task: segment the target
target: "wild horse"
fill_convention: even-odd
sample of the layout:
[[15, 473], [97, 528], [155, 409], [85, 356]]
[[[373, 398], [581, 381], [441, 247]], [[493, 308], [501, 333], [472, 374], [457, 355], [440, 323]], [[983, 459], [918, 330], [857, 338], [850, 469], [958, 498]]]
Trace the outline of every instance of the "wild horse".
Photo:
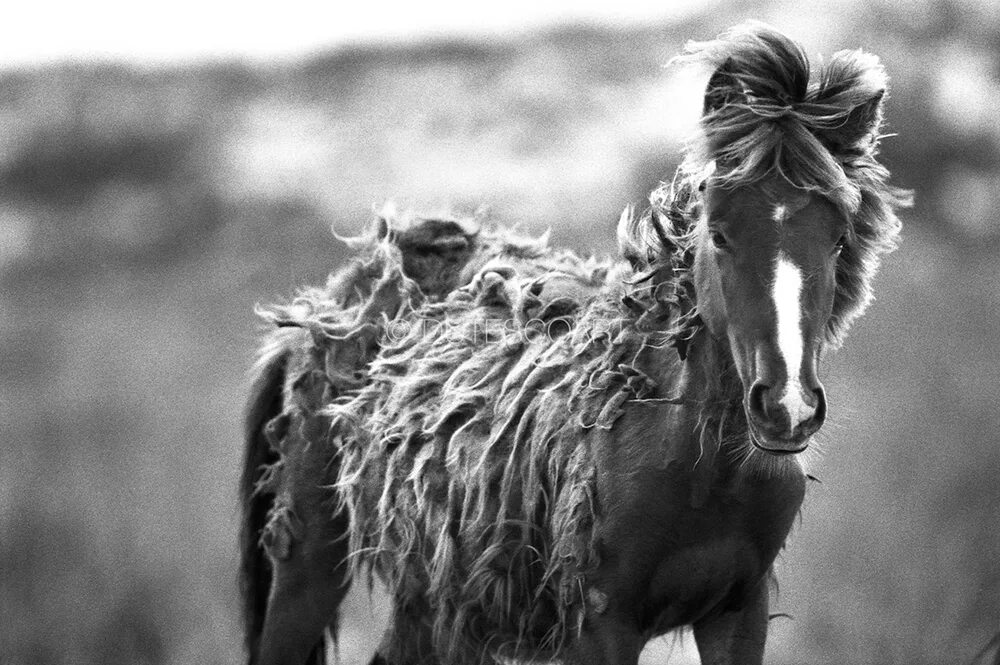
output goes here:
[[623, 214], [618, 231], [621, 259], [599, 263], [502, 230], [483, 230], [468, 220], [382, 217], [370, 237], [353, 242], [360, 254], [322, 287], [262, 313], [277, 326], [261, 352], [248, 411], [242, 537], [247, 643], [252, 664], [299, 663], [317, 655], [324, 631], [336, 631], [338, 606], [354, 576], [382, 578], [391, 593], [394, 613], [372, 663], [474, 663], [503, 658], [634, 664], [648, 638], [690, 624], [704, 663], [760, 663], [768, 624], [769, 572], [804, 498], [805, 475], [799, 458], [827, 416], [827, 400], [816, 372], [824, 349], [837, 345], [870, 300], [872, 277], [900, 231], [895, 211], [907, 198], [876, 159], [887, 78], [876, 57], [857, 51], [841, 52], [813, 70], [800, 47], [768, 26], [748, 23], [708, 42], [691, 44], [682, 59], [710, 64], [700, 135], [673, 180], [654, 191], [644, 214]]

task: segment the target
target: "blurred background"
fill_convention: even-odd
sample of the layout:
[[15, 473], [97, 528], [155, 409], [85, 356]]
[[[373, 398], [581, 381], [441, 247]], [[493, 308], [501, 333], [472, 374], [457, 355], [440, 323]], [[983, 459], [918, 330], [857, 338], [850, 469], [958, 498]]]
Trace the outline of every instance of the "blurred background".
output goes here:
[[[688, 38], [704, 39], [747, 17], [767, 20], [803, 42], [811, 56], [861, 46], [881, 56], [893, 81], [883, 154], [899, 185], [916, 189], [916, 207], [904, 213], [904, 240], [877, 278], [877, 301], [826, 369], [832, 416], [801, 519], [778, 565], [781, 586], [768, 649], [773, 663], [969, 663], [1000, 628], [1000, 348], [1000, 13], [987, 0], [846, 0], [821, 7], [777, 0], [688, 2], [673, 10], [628, 2], [550, 11], [523, 1], [508, 8], [396, 10], [372, 3], [367, 21], [246, 4], [226, 14], [186, 0], [172, 10], [138, 18], [124, 5], [106, 10], [134, 23], [105, 24], [88, 3], [65, 13], [43, 2], [36, 13], [69, 27], [60, 36], [7, 29], [0, 64], [0, 664], [235, 663], [242, 658], [235, 585], [240, 411], [259, 328], [252, 305], [288, 297], [300, 285], [321, 283], [347, 253], [329, 232], [355, 233], [387, 199], [422, 208], [470, 210], [486, 205], [496, 219], [537, 232], [551, 226], [555, 242], [587, 252], [611, 253], [617, 214], [671, 174], [698, 112], [702, 79], [663, 67]], [[384, 602], [359, 594], [349, 602], [342, 648], [344, 663], [365, 662], [380, 628]], [[643, 662], [694, 662], [689, 639], [650, 645]]]

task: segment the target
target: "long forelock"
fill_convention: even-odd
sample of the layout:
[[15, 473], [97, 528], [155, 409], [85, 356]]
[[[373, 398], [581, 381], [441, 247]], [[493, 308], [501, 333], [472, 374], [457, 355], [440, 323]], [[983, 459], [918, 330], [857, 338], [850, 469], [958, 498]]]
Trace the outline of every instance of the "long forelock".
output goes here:
[[828, 64], [813, 67], [800, 46], [764, 24], [750, 23], [731, 30], [716, 40], [690, 43], [678, 62], [707, 66], [715, 72], [706, 91], [706, 98], [718, 102], [702, 117], [700, 133], [687, 149], [685, 171], [695, 174], [711, 160], [722, 166], [716, 175], [721, 184], [734, 187], [754, 183], [777, 173], [797, 188], [825, 196], [849, 215], [858, 210], [866, 183], [859, 176], [858, 166], [870, 167], [876, 164], [881, 115], [872, 115], [870, 131], [842, 146], [835, 140], [839, 131], [852, 120], [852, 113], [870, 99], [879, 100], [886, 87], [887, 78], [876, 57], [859, 51], [846, 51], [835, 54]]
[[699, 178], [708, 163], [718, 164], [713, 180], [717, 185], [730, 188], [756, 184], [776, 174], [795, 188], [820, 195], [832, 202], [848, 216], [857, 211], [861, 201], [863, 184], [854, 174], [857, 161], [865, 161], [872, 165], [877, 164], [874, 153], [860, 157], [855, 156], [850, 164], [841, 161], [824, 146], [814, 133], [810, 116], [793, 109], [776, 109], [770, 104], [755, 103], [751, 105], [739, 105], [722, 113], [710, 114], [703, 119], [701, 136], [688, 147], [682, 170], [684, 178]]
[[[872, 283], [884, 255], [896, 248], [901, 227], [896, 210], [912, 205], [912, 192], [889, 185], [889, 171], [873, 157], [846, 165], [842, 171], [856, 193], [857, 201], [840, 199], [820, 187], [805, 188], [825, 197], [839, 207], [849, 221], [849, 242], [838, 260], [836, 280], [837, 286], [833, 310], [826, 332], [827, 341], [834, 349], [842, 343], [852, 322], [863, 313], [872, 299]], [[660, 254], [651, 257], [648, 270], [661, 265], [664, 278], [674, 283], [672, 291], [681, 295], [693, 293], [693, 248], [697, 238], [694, 232], [702, 205], [700, 191], [708, 178], [725, 186], [735, 178], [732, 172], [719, 174], [713, 163], [694, 159], [690, 157], [679, 167], [672, 182], [662, 184], [650, 196], [650, 210], [636, 221], [639, 227], [633, 237], [650, 244], [652, 220], [659, 220], [671, 242], [659, 245]], [[689, 328], [697, 322], [697, 303], [691, 301], [684, 322]], [[747, 182], [754, 183], [772, 172], [747, 177]]]

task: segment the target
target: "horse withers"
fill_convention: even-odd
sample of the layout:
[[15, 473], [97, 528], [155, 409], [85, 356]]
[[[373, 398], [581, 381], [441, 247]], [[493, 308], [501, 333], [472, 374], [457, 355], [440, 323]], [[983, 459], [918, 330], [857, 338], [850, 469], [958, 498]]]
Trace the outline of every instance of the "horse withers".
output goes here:
[[325, 630], [335, 630], [337, 608], [351, 579], [379, 577], [391, 592], [393, 615], [372, 663], [461, 663], [545, 659], [574, 663], [634, 664], [650, 637], [691, 625], [704, 663], [760, 663], [767, 631], [770, 570], [804, 498], [805, 475], [800, 460], [828, 412], [817, 369], [824, 349], [839, 344], [851, 322], [865, 309], [880, 256], [892, 248], [900, 227], [894, 210], [907, 202], [906, 193], [892, 187], [876, 155], [887, 79], [876, 57], [857, 51], [836, 53], [822, 68], [812, 68], [800, 47], [775, 30], [757, 23], [737, 27], [714, 41], [692, 44], [681, 59], [710, 65], [699, 141], [691, 146], [673, 181], [652, 192], [648, 211], [619, 221], [620, 261], [598, 262], [504, 231], [480, 230], [461, 220], [383, 219], [360, 256], [322, 288], [266, 313], [278, 327], [262, 355], [247, 421], [243, 547], [248, 646], [252, 663], [298, 663], [316, 655]]

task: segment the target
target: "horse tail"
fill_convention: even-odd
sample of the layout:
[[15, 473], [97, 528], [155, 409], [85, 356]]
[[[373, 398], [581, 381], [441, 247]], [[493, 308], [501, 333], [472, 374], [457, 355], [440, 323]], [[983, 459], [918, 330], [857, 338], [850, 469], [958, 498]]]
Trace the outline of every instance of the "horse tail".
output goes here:
[[250, 390], [245, 412], [244, 429], [244, 461], [239, 487], [241, 511], [240, 550], [241, 556], [240, 585], [243, 604], [244, 635], [249, 662], [253, 662], [266, 614], [272, 575], [269, 561], [260, 544], [260, 537], [273, 503], [273, 497], [267, 493], [258, 491], [258, 485], [266, 468], [278, 460], [278, 455], [271, 447], [264, 434], [264, 424], [282, 412], [286, 364], [291, 351], [279, 343], [266, 345], [252, 371]]

